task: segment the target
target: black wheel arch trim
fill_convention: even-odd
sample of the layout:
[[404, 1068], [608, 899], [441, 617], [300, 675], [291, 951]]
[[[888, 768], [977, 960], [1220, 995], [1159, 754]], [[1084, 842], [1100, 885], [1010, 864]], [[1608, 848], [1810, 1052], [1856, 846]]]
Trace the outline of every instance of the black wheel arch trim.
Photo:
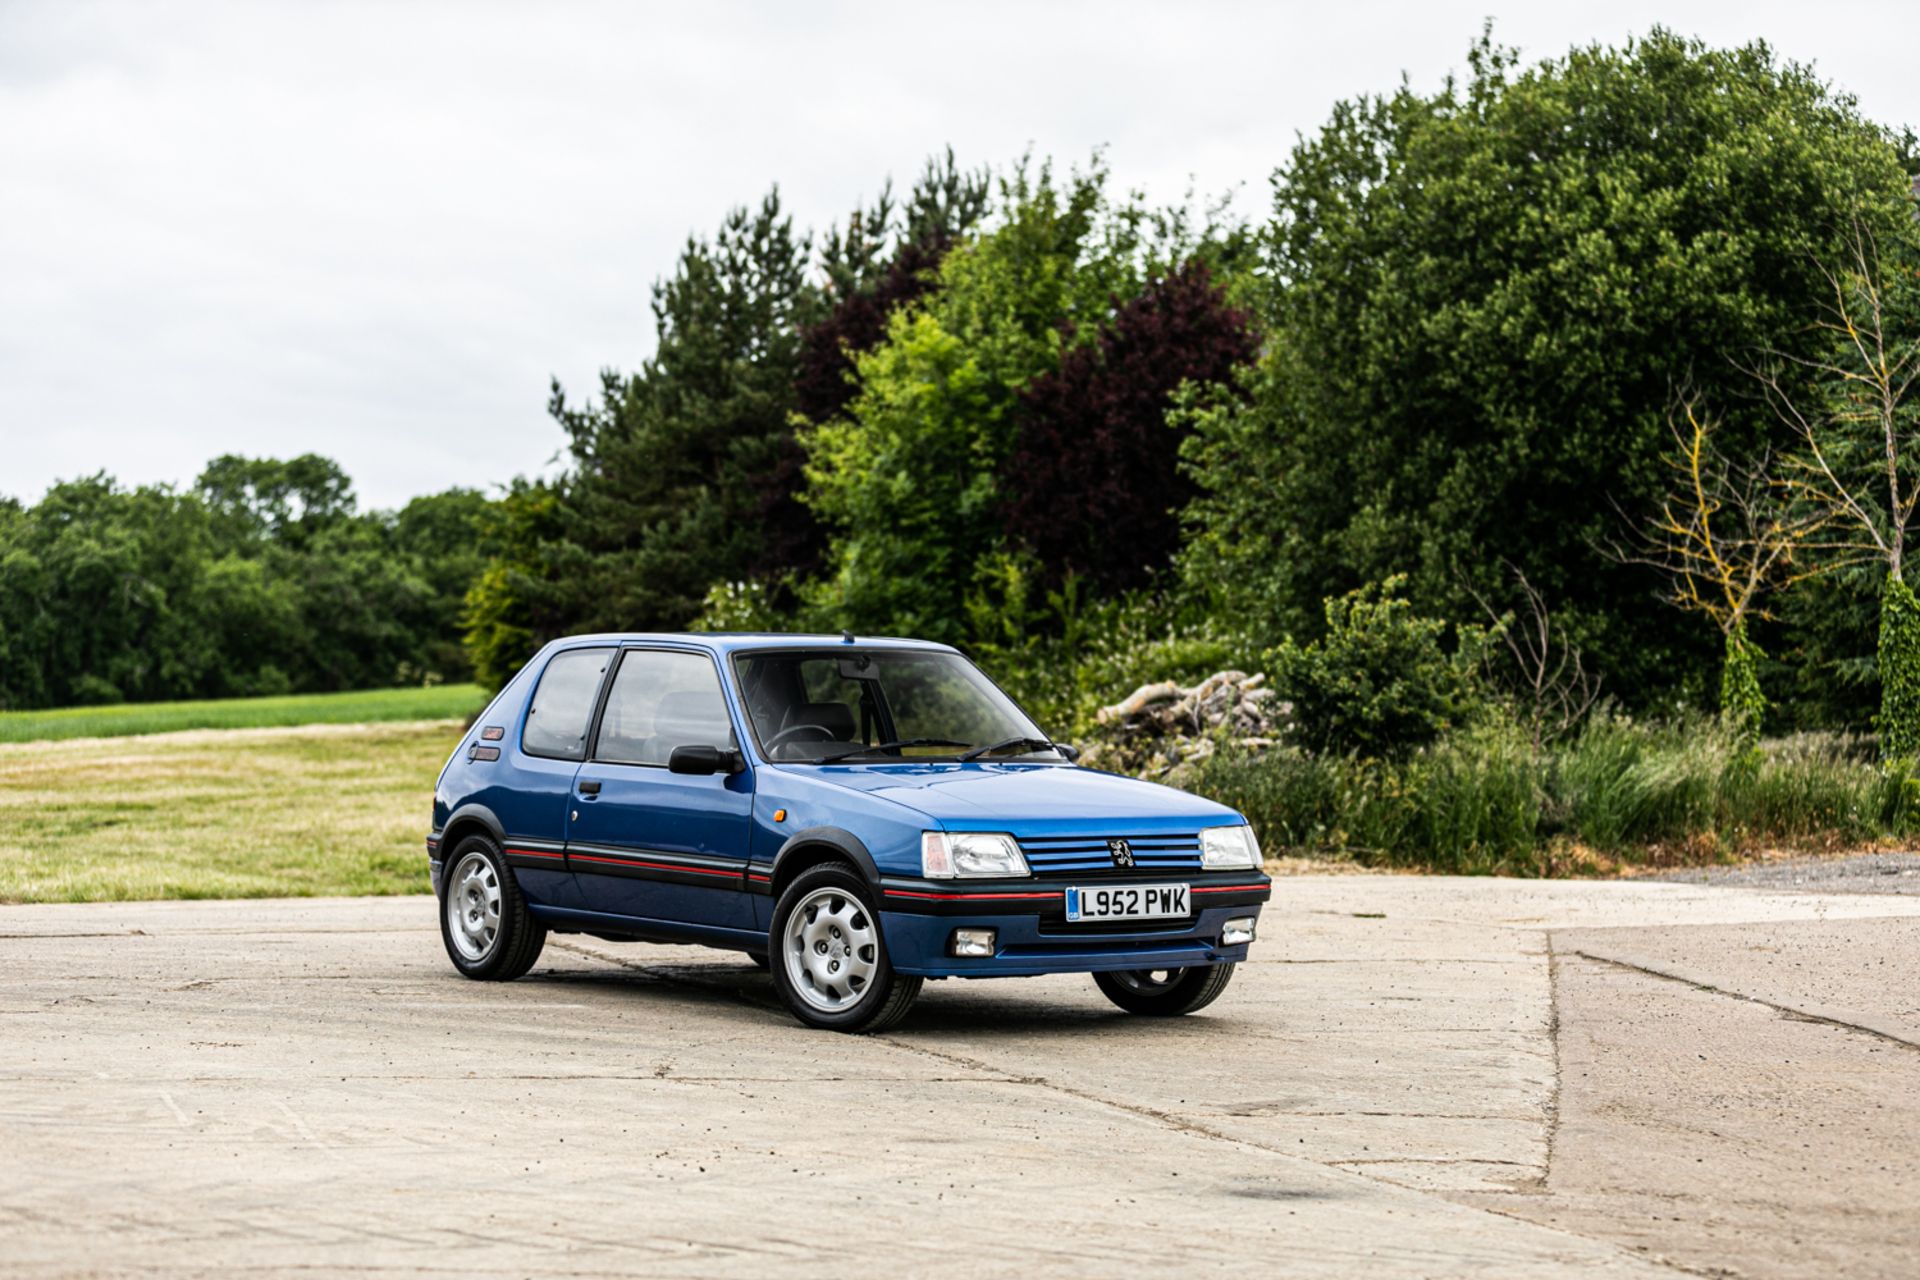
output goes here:
[[823, 847], [833, 849], [853, 862], [868, 885], [877, 891], [880, 883], [880, 874], [876, 863], [866, 845], [858, 836], [842, 828], [830, 826], [818, 826], [794, 832], [783, 843], [774, 857], [766, 885], [754, 884], [752, 888], [770, 891], [770, 885], [783, 879], [783, 867], [791, 867], [789, 859], [797, 852], [810, 848]]
[[468, 824], [478, 823], [497, 845], [504, 847], [506, 839], [503, 825], [490, 808], [476, 802], [468, 802], [452, 811], [443, 827], [436, 834], [440, 839], [440, 847], [449, 853], [454, 842], [447, 841], [446, 834]]

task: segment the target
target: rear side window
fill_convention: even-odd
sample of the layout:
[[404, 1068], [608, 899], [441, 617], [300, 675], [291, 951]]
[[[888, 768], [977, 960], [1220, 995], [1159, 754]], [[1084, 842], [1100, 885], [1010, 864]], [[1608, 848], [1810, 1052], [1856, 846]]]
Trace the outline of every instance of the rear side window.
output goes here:
[[586, 649], [561, 652], [548, 662], [535, 691], [522, 738], [522, 749], [532, 755], [569, 760], [583, 760], [589, 723], [602, 676], [614, 652], [610, 649]]
[[707, 655], [674, 651], [629, 650], [624, 656], [607, 699], [594, 758], [611, 763], [665, 765], [676, 746], [695, 745], [730, 749], [735, 745], [732, 727], [714, 664]]

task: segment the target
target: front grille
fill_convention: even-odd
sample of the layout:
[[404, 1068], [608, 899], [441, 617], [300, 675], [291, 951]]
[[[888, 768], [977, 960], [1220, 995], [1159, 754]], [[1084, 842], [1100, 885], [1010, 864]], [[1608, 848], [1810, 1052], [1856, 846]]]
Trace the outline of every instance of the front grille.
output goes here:
[[[1200, 871], [1201, 865], [1198, 833], [1135, 835], [1117, 833], [1113, 835], [1024, 837], [1017, 841], [1035, 877], [1066, 873], [1167, 872]], [[1133, 869], [1116, 867], [1107, 841], [1117, 838], [1125, 840], [1133, 853]]]

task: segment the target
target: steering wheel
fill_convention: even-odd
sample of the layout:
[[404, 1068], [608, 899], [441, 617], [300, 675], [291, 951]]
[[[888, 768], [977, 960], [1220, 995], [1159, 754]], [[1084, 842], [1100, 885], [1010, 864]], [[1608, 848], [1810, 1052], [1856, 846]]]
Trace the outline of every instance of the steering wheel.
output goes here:
[[801, 723], [789, 727], [772, 736], [765, 742], [765, 749], [770, 753], [792, 740], [797, 740], [797, 735], [806, 734], [814, 735], [810, 740], [821, 742], [833, 742], [838, 740], [832, 732], [823, 726], [813, 723]]

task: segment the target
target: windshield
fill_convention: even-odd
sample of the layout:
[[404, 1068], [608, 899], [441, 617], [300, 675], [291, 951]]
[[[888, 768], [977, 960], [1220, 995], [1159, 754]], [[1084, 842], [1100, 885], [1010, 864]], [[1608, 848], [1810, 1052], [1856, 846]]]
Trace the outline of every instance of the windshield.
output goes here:
[[825, 763], [841, 757], [850, 762], [897, 759], [957, 759], [969, 751], [994, 748], [975, 758], [1063, 758], [1048, 745], [1046, 735], [971, 663], [955, 653], [841, 648], [821, 651], [786, 650], [741, 654], [734, 660], [751, 727], [763, 753], [772, 762]]

